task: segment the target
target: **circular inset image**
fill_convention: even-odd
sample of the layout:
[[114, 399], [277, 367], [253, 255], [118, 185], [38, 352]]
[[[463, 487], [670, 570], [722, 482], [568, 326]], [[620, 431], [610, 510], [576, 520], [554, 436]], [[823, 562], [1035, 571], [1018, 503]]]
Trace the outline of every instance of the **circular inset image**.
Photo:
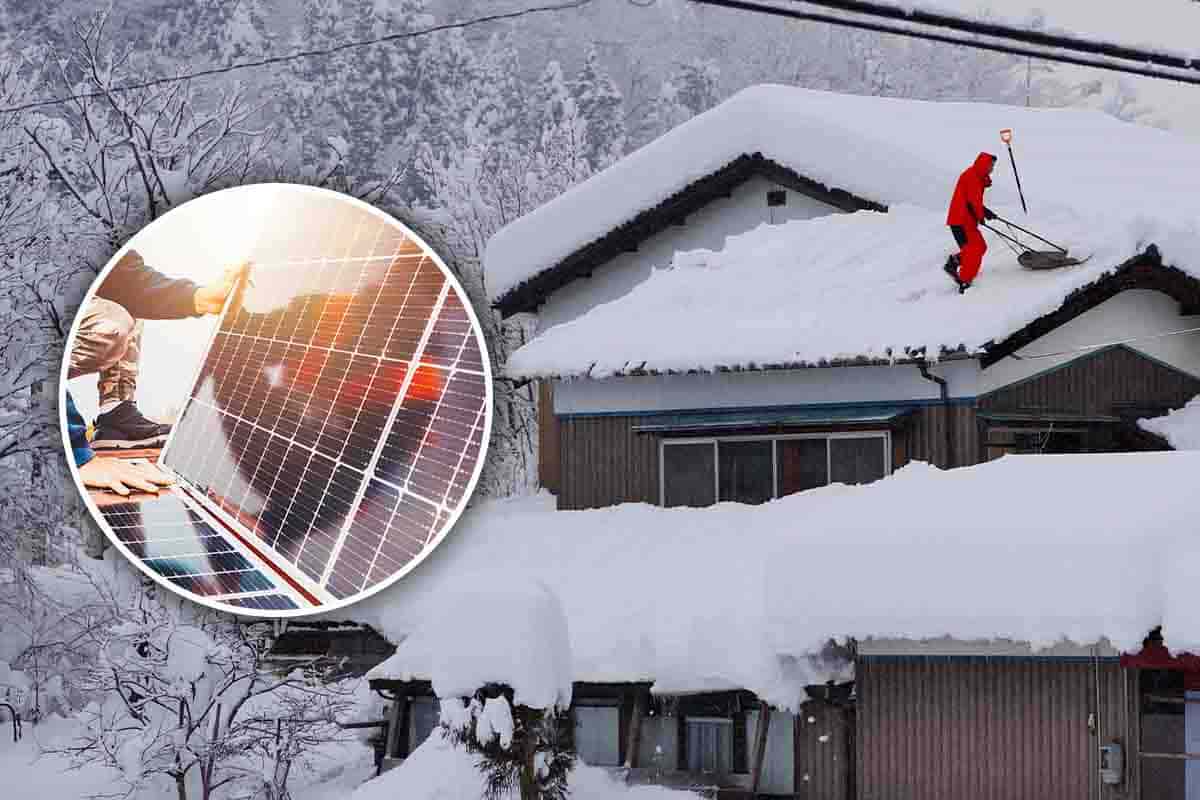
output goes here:
[[435, 253], [404, 225], [362, 202], [331, 191], [289, 184], [267, 184], [217, 191], [174, 209], [136, 235], [104, 268], [86, 296], [68, 338], [60, 401], [64, 443], [89, 510], [116, 548], [161, 585], [207, 606], [251, 616], [296, 616], [338, 608], [369, 595], [407, 574], [431, 552], [455, 523], [479, 476], [490, 431], [492, 411], [491, 371], [479, 324], [461, 286]]

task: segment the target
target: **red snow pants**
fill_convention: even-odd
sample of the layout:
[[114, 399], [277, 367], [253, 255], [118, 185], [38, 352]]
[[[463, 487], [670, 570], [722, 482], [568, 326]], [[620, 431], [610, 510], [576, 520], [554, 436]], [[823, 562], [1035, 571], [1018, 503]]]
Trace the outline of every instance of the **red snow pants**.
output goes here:
[[960, 280], [966, 283], [972, 283], [979, 273], [983, 257], [987, 250], [987, 245], [976, 225], [964, 226], [952, 225], [951, 231], [960, 248], [958, 275]]

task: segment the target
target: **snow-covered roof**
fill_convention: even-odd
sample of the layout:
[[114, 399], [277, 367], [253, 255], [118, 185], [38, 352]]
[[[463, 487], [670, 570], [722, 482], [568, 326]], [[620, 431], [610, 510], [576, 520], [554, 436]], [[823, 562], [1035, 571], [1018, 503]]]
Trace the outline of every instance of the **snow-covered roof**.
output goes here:
[[1196, 397], [1182, 408], [1170, 411], [1166, 415], [1154, 418], [1139, 420], [1139, 426], [1166, 439], [1171, 446], [1177, 450], [1200, 450], [1200, 397]]
[[[747, 366], [794, 354], [790, 362], [870, 355], [920, 345], [975, 349], [1056, 307], [1069, 293], [1156, 243], [1167, 262], [1200, 275], [1200, 199], [1193, 176], [1200, 171], [1200, 142], [1091, 111], [1025, 108], [979, 103], [943, 103], [847, 95], [765, 84], [743, 90], [499, 231], [488, 243], [484, 264], [494, 300], [743, 154], [757, 153], [807, 178], [890, 207], [888, 217], [867, 213], [766, 226], [730, 239], [722, 253], [679, 253], [672, 268], [654, 275], [630, 294], [546, 331], [508, 364], [515, 374], [582, 374], [595, 362], [600, 374], [645, 362], [667, 369]], [[974, 293], [959, 299], [940, 268], [954, 247], [945, 225], [945, 207], [957, 176], [982, 149], [1001, 155], [987, 199], [989, 207], [1092, 260], [1083, 267], [1046, 274], [1024, 272], [1001, 242], [994, 241]], [[998, 130], [1011, 127], [1030, 216], [1024, 216]]]
[[[485, 503], [465, 513], [453, 534], [423, 566], [403, 581], [355, 606], [355, 613], [398, 643], [422, 627], [466, 580], [472, 586], [544, 583], [560, 598], [567, 622], [574, 678], [580, 682], [652, 681], [659, 692], [747, 688], [783, 708], [801, 701], [805, 684], [828, 677], [813, 659], [830, 637], [1010, 639], [1046, 646], [1065, 638], [1084, 645], [1106, 639], [1123, 650], [1137, 650], [1147, 632], [1160, 623], [1173, 649], [1200, 646], [1200, 548], [1192, 499], [1200, 453], [1016, 456], [948, 472], [916, 463], [875, 484], [859, 487], [833, 486], [754, 506], [723, 504], [704, 509], [667, 509], [638, 503], [591, 511], [555, 511], [548, 496]], [[420, 677], [404, 660], [403, 647], [371, 676]]]

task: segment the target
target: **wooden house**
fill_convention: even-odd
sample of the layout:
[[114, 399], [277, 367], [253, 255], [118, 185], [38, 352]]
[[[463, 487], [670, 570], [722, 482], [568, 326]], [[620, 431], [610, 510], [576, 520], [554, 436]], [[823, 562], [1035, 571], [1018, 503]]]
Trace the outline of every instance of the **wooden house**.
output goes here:
[[[736, 549], [756, 540], [759, 511], [781, 503], [803, 515], [816, 513], [787, 496], [836, 484], [870, 484], [915, 461], [950, 468], [984, 465], [1010, 454], [1098, 454], [1170, 449], [1169, 443], [1137, 424], [1200, 396], [1200, 248], [1195, 246], [1196, 203], [1179, 164], [1200, 165], [1200, 146], [1095, 114], [846, 97], [773, 85], [746, 90], [503, 229], [489, 243], [484, 265], [494, 304], [505, 315], [536, 314], [536, 333], [505, 364], [510, 379], [538, 385], [539, 477], [559, 510], [604, 509], [563, 517], [529, 558], [553, 572], [570, 561], [609, 575], [621, 591], [564, 585], [588, 614], [671, 604], [674, 624], [687, 627], [687, 597], [710, 611], [725, 599], [732, 610], [709, 631], [714, 642], [738, 641], [736, 610], [757, 587], [746, 583], [740, 556], [713, 554], [700, 570], [689, 560], [686, 585], [646, 578], [632, 559], [660, 559], [661, 540], [709, 524]], [[1020, 639], [971, 638], [969, 591], [945, 631], [892, 640], [830, 621], [845, 648], [820, 656], [845, 668], [826, 681], [803, 681], [804, 652], [772, 652], [790, 683], [768, 696], [726, 679], [672, 683], [630, 658], [618, 668], [579, 675], [572, 710], [579, 756], [641, 781], [699, 788], [713, 795], [878, 800], [921, 798], [1188, 798], [1199, 790], [1194, 659], [1168, 653], [1151, 630], [1140, 653], [1101, 640], [1036, 649]], [[1026, 272], [996, 239], [977, 284], [961, 297], [940, 270], [951, 245], [943, 208], [958, 172], [1006, 126], [1021, 137], [1023, 172], [1035, 176], [1045, 235], [1093, 255], [1085, 264], [1050, 274]], [[387, 759], [400, 760], [432, 730], [434, 701], [428, 680], [402, 679], [382, 668], [372, 674], [371, 686], [394, 702]], [[824, 552], [812, 517], [797, 516], [793, 556], [805, 566], [780, 580], [804, 583], [828, 575], [854, 590], [871, 549]], [[989, 494], [962, 525], [1023, 510], [1002, 492]], [[828, 617], [837, 592], [815, 592], [789, 610]], [[470, 533], [461, 531], [429, 569], [450, 574]], [[626, 514], [673, 513], [662, 529], [630, 531]], [[999, 175], [987, 203], [1013, 215], [1016, 195]], [[1105, 161], [1065, 145], [1089, 137], [1104, 141]], [[628, 505], [718, 507], [704, 511], [631, 510]], [[1144, 161], [1146, 180], [1130, 183], [1124, 169]], [[1087, 508], [1086, 490], [1075, 487], [1072, 501]], [[626, 537], [597, 550], [592, 538]], [[875, 493], [860, 500], [891, 508]], [[1121, 583], [1097, 581], [1100, 595]], [[1154, 506], [1147, 486], [1134, 495]], [[1148, 213], [1158, 226], [1136, 227]]]

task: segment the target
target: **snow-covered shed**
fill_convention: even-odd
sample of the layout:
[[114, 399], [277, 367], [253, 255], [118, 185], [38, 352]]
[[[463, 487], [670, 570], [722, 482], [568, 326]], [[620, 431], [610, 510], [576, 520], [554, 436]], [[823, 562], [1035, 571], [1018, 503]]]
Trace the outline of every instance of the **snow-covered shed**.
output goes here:
[[[1166, 447], [1136, 422], [1180, 407], [1200, 392], [1200, 198], [1200, 144], [1163, 130], [1122, 122], [1097, 112], [850, 96], [783, 86], [756, 86], [692, 119], [496, 233], [483, 261], [493, 301], [503, 313], [537, 312], [538, 333], [504, 365], [510, 377], [539, 381], [540, 477], [565, 509], [633, 502], [704, 505], [719, 500], [754, 502], [829, 483], [870, 481], [916, 459], [947, 466], [973, 465], [1005, 453], [1108, 452]], [[945, 225], [945, 208], [956, 177], [982, 149], [1002, 156], [986, 199], [990, 208], [1089, 259], [1080, 266], [1045, 272], [1024, 270], [1002, 240], [993, 236], [980, 279], [961, 297], [940, 269], [954, 245]], [[1024, 215], [998, 132], [1010, 128], [1030, 213]]]
[[[548, 496], [486, 503], [466, 512], [453, 536], [403, 583], [356, 606], [356, 615], [399, 644], [394, 656], [371, 673], [372, 685], [403, 701], [409, 720], [402, 735], [412, 747], [433, 727], [443, 604], [455, 602], [465, 584], [485, 598], [488, 586], [543, 585], [561, 604], [570, 649], [576, 738], [585, 762], [629, 769], [637, 780], [708, 781], [767, 794], [827, 798], [865, 797], [1040, 796], [1033, 784], [1010, 783], [1012, 775], [1049, 776], [1054, 797], [1184, 798], [1190, 783], [1178, 766], [1200, 724], [1190, 692], [1200, 688], [1200, 661], [1180, 653], [1200, 651], [1200, 544], [1192, 495], [1200, 464], [1198, 452], [1008, 457], [948, 472], [917, 463], [869, 486], [837, 485], [757, 505], [726, 503], [702, 510], [633, 504], [588, 511], [557, 511]], [[480, 611], [476, 638], [447, 644], [502, 653], [494, 610]], [[1116, 741], [1127, 750], [1119, 784], [1101, 784], [1098, 747]], [[1150, 636], [1157, 628], [1174, 651], [1173, 656]], [[514, 623], [506, 628], [529, 641], [528, 626]], [[766, 710], [771, 720], [760, 740], [757, 721]]]

